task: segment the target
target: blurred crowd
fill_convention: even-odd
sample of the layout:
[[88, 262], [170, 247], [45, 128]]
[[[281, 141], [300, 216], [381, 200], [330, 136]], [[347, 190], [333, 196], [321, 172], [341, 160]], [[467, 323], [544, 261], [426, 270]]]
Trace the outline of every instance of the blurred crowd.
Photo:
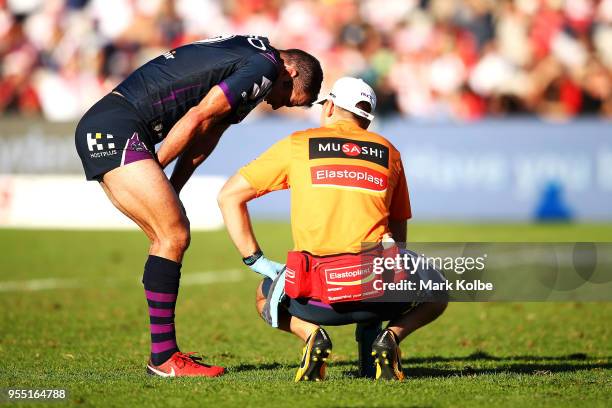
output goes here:
[[0, 113], [19, 113], [23, 115], [41, 115], [55, 121], [74, 120], [138, 66], [169, 49], [194, 40], [225, 34], [243, 33], [267, 36], [276, 48], [301, 48], [320, 58], [326, 75], [323, 91], [341, 75], [361, 76], [376, 89], [379, 99], [378, 115], [400, 114], [415, 120], [477, 120], [481, 118], [514, 115], [535, 115], [551, 118], [568, 118], [580, 115], [593, 115], [612, 118], [612, 0], [228, 0], [0, 0]]

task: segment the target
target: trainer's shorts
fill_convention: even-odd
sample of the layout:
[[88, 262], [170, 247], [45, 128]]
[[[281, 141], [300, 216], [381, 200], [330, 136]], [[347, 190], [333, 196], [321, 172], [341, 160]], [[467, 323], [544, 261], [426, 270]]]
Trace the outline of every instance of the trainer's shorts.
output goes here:
[[[279, 309], [279, 316], [284, 313], [288, 313], [301, 319], [315, 324], [327, 326], [334, 326], [345, 325], [355, 323], [363, 323], [377, 321], [385, 321], [394, 319], [408, 312], [418, 305], [418, 302], [408, 302], [404, 303], [394, 302], [350, 302], [336, 303], [332, 306], [315, 300], [297, 299], [286, 298]], [[269, 278], [264, 278], [262, 288], [263, 295], [267, 297], [269, 291], [273, 281]]]
[[143, 121], [139, 117], [134, 107], [121, 96], [111, 93], [99, 101], [87, 111], [77, 126], [75, 133], [75, 142], [77, 151], [82, 162], [87, 180], [100, 180], [104, 174], [115, 168], [145, 159], [156, 159], [155, 150]]

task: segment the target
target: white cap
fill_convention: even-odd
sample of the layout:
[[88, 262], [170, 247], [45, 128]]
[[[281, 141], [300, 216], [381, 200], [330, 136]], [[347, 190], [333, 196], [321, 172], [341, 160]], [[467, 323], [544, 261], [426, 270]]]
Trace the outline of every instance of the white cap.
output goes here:
[[376, 106], [376, 95], [373, 89], [366, 83], [362, 79], [350, 77], [342, 77], [335, 82], [329, 94], [317, 100], [315, 104], [322, 104], [327, 100], [331, 100], [336, 105], [355, 114], [371, 121], [374, 119], [374, 115], [356, 107], [357, 103], [364, 101], [370, 103], [373, 111]]

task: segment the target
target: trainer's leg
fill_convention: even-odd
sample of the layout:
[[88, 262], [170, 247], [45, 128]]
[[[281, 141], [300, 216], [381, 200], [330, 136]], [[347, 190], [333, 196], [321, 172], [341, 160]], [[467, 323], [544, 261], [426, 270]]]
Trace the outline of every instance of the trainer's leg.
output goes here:
[[140, 226], [151, 242], [148, 259], [145, 264], [143, 282], [149, 308], [151, 335], [151, 362], [157, 366], [163, 363], [178, 350], [174, 324], [174, 312], [179, 286], [181, 262], [190, 240], [188, 221], [182, 210], [178, 197], [158, 164], [153, 160], [142, 160], [113, 170], [104, 175], [102, 186], [115, 206]]
[[420, 304], [410, 311], [390, 321], [387, 327], [390, 330], [395, 334], [398, 344], [407, 336], [416, 330], [434, 321], [443, 313], [447, 306], [447, 302], [440, 302], [436, 303], [428, 302]]
[[[279, 313], [279, 329], [287, 332], [292, 333], [304, 341], [306, 341], [308, 338], [319, 326], [309, 322], [299, 319], [298, 317], [292, 316], [288, 313]], [[263, 280], [259, 285], [256, 291], [256, 307], [260, 317], [266, 302], [266, 295], [265, 297], [262, 290]]]
[[[332, 350], [333, 345], [326, 331], [318, 325], [303, 320], [290, 314], [287, 309], [284, 313], [279, 313], [279, 329], [292, 333], [301, 339], [304, 343], [300, 365], [296, 373], [294, 380], [295, 382], [304, 381], [320, 381], [325, 379], [326, 375], [327, 360]], [[263, 292], [263, 288], [264, 282], [268, 283], [272, 280], [266, 277], [259, 285], [256, 292], [256, 307], [261, 317], [267, 299]]]
[[374, 358], [371, 353], [373, 344], [375, 340], [382, 331], [382, 321], [371, 321], [373, 322], [356, 323], [355, 336], [358, 348], [358, 361], [359, 363], [358, 367], [359, 375], [361, 377], [375, 378], [374, 362]]

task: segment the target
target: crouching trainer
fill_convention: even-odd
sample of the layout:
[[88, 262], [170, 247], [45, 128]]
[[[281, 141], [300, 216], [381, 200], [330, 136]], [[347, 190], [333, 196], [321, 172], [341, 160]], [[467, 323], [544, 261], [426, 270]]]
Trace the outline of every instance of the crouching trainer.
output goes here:
[[[376, 292], [363, 290], [366, 277], [346, 281], [352, 275], [332, 271], [360, 270], [370, 254], [383, 250], [383, 241], [406, 242], [407, 221], [411, 216], [408, 190], [400, 154], [390, 142], [380, 135], [368, 131], [376, 101], [375, 91], [360, 79], [345, 77], [337, 81], [329, 94], [316, 102], [323, 104], [321, 127], [297, 132], [278, 142], [228, 180], [218, 198], [228, 232], [241, 255], [245, 264], [265, 277], [257, 289], [256, 302], [258, 311], [270, 325], [295, 334], [305, 342], [301, 364], [294, 381], [325, 379], [326, 359], [332, 351], [332, 342], [321, 325], [343, 325], [357, 323], [361, 374], [379, 379], [403, 380], [399, 344], [406, 336], [440, 316], [446, 307], [446, 302], [417, 302], [411, 301], [377, 302], [370, 299]], [[291, 221], [294, 249], [288, 255], [286, 266], [266, 258], [258, 244], [251, 226], [247, 202], [270, 192], [291, 188]], [[382, 321], [390, 321], [384, 330], [380, 329]], [[367, 249], [363, 243], [372, 243]]]

